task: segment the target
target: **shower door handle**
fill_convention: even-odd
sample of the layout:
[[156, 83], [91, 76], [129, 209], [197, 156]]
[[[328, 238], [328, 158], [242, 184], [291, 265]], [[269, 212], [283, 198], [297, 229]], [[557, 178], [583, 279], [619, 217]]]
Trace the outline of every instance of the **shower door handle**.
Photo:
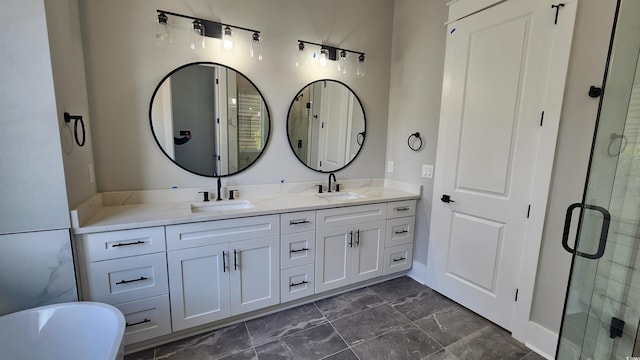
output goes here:
[[[565, 219], [562, 243], [564, 249], [573, 254], [590, 259], [598, 259], [604, 255], [610, 222], [610, 214], [607, 209], [596, 205], [578, 203], [574, 203], [567, 208]], [[585, 209], [594, 210], [600, 212], [603, 217], [603, 222], [601, 230], [597, 252], [594, 254], [581, 252], [571, 248], [568, 243], [569, 232], [570, 228], [573, 211], [578, 208], [582, 210]], [[576, 248], [578, 243], [579, 231], [578, 233], [576, 243]]]

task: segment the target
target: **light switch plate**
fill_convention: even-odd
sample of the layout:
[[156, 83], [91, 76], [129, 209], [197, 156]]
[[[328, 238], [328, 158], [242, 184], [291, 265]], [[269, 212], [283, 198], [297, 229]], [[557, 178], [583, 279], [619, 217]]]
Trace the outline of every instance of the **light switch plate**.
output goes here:
[[433, 178], [433, 165], [422, 165], [422, 174], [421, 172], [422, 177], [427, 178]]
[[387, 172], [392, 173], [393, 173], [394, 169], [394, 162], [392, 161], [388, 161], [387, 168]]

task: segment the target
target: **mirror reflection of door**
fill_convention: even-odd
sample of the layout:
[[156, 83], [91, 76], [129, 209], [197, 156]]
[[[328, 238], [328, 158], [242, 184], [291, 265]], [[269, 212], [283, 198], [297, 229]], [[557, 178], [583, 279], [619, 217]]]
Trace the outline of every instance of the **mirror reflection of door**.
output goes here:
[[[216, 88], [215, 83], [216, 75], [212, 68], [205, 66], [194, 66], [185, 68], [171, 76], [171, 96], [174, 137], [179, 138], [179, 131], [191, 130], [192, 138], [184, 144], [174, 146], [175, 160], [192, 171], [209, 176], [218, 174], [216, 140], [218, 134], [216, 130], [216, 102], [211, 100], [216, 99]], [[202, 106], [202, 104], [209, 104], [209, 106]]]
[[173, 71], [163, 79], [156, 89], [151, 102], [150, 117], [152, 130], [156, 141], [165, 154], [178, 165], [184, 169], [202, 176], [227, 176], [244, 170], [256, 161], [264, 150], [270, 134], [270, 118], [267, 106], [261, 94], [252, 82], [243, 75], [232, 69], [215, 63], [193, 63], [181, 67]]
[[365, 118], [363, 109], [361, 104], [353, 92], [346, 86], [339, 82], [331, 80], [320, 80], [308, 85], [296, 95], [291, 105], [288, 117], [288, 133], [290, 145], [298, 159], [307, 166], [317, 171], [330, 172], [342, 169], [352, 161], [360, 151], [364, 139], [365, 127]]

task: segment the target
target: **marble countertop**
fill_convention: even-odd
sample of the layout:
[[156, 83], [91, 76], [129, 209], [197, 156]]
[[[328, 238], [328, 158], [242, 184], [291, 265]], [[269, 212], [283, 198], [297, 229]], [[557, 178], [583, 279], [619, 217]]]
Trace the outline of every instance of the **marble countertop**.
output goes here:
[[[331, 208], [384, 202], [416, 199], [420, 198], [420, 186], [384, 180], [364, 184], [349, 184], [340, 192], [360, 194], [363, 198], [334, 200], [321, 197], [307, 186], [305, 191], [272, 191], [248, 187], [240, 188], [238, 200], [248, 200], [255, 206], [251, 208], [219, 211], [192, 212], [191, 208], [192, 204], [203, 204], [197, 189], [181, 189], [181, 194], [189, 194], [190, 198], [185, 199], [175, 195], [177, 191], [161, 190], [150, 195], [138, 192], [127, 192], [98, 194], [71, 211], [73, 233], [80, 234], [179, 224], [254, 216]], [[217, 203], [222, 204], [230, 200], [223, 200]], [[147, 200], [146, 196], [152, 200]]]

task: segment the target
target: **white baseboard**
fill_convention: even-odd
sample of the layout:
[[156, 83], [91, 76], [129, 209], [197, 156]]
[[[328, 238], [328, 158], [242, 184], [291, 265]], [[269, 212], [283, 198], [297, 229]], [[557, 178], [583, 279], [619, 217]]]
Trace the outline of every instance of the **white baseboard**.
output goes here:
[[409, 277], [424, 285], [425, 285], [429, 286], [426, 281], [427, 267], [426, 265], [416, 261], [414, 261], [412, 265], [412, 267], [407, 274]]
[[525, 342], [526, 346], [547, 359], [553, 360], [555, 357], [556, 348], [558, 339], [558, 334], [536, 323], [530, 321]]

